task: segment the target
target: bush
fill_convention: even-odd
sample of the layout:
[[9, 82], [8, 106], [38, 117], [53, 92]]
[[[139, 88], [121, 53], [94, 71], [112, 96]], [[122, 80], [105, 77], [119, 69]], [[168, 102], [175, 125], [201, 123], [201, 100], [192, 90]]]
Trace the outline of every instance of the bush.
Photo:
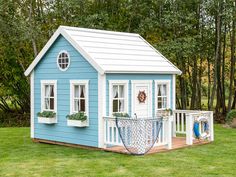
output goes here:
[[52, 111], [44, 111], [42, 112], [38, 112], [37, 115], [39, 117], [52, 118], [54, 118], [56, 115], [56, 113]]
[[30, 125], [30, 115], [31, 114], [27, 113], [22, 114], [14, 112], [12, 113], [8, 113], [0, 111], [0, 127], [29, 127]]
[[79, 120], [83, 121], [87, 120], [87, 117], [84, 112], [78, 112], [80, 113], [70, 114], [72, 115], [67, 115], [66, 118], [70, 120]]
[[236, 110], [232, 110], [227, 114], [226, 119], [226, 121], [229, 125], [230, 124], [232, 123], [234, 118], [236, 118]]
[[129, 117], [129, 114], [125, 113], [113, 113], [113, 116], [116, 117]]

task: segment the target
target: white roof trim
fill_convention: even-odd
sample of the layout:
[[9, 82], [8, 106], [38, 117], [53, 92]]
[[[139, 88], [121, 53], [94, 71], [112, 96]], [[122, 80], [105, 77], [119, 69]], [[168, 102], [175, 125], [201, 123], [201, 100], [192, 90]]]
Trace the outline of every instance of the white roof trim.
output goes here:
[[27, 76], [31, 73], [34, 68], [45, 54], [54, 42], [58, 37], [60, 34], [64, 37], [70, 42], [72, 46], [76, 48], [81, 54], [100, 74], [104, 74], [104, 70], [90, 57], [86, 51], [85, 51], [72, 39], [71, 38], [63, 29], [65, 27], [61, 26], [60, 26], [49, 40], [37, 56], [24, 73], [26, 77]]
[[[144, 39], [138, 34], [132, 33], [127, 33], [110, 31], [81, 28], [64, 26], [60, 26], [46, 44], [27, 69], [24, 74], [27, 76], [32, 72], [34, 68], [45, 54], [58, 37], [60, 34], [82, 55], [100, 74], [109, 73], [144, 73], [166, 74], [181, 74], [182, 72], [172, 63], [167, 59], [158, 51]], [[166, 63], [166, 67], [173, 68], [170, 70], [164, 70], [160, 68], [156, 68], [148, 67], [153, 65], [160, 67], [162, 67], [157, 65], [159, 63], [155, 63], [153, 59], [148, 60], [149, 64], [145, 65], [146, 69], [140, 69], [140, 62], [142, 58], [136, 54], [132, 55], [132, 51], [137, 51], [144, 46], [145, 50], [143, 51], [148, 51], [151, 53], [149, 55], [145, 54], [142, 56], [148, 57], [148, 56], [160, 58]], [[104, 41], [100, 44], [104, 46], [101, 50], [105, 50], [109, 48], [110, 43], [113, 45], [125, 45], [119, 49], [123, 50], [125, 46], [126, 47], [130, 48], [131, 52], [129, 57], [127, 52], [119, 54], [113, 53], [110, 51], [104, 54], [98, 53], [94, 56], [94, 47], [91, 39], [94, 39], [95, 43], [99, 44], [98, 39], [92, 37], [98, 35], [100, 39]], [[135, 62], [132, 57], [136, 57], [140, 60], [137, 60], [138, 64], [138, 69], [132, 64], [123, 67], [121, 61], [120, 66], [116, 65], [118, 59], [123, 60], [127, 55], [127, 61]], [[77, 32], [91, 34], [91, 36], [82, 36], [80, 39], [83, 41], [78, 41], [75, 36], [72, 36]], [[89, 48], [86, 46], [84, 46], [84, 41], [89, 42], [93, 45]], [[112, 59], [108, 60], [108, 64], [104, 62], [111, 53]], [[101, 52], [100, 49], [95, 47], [95, 52]], [[115, 38], [110, 38], [106, 36], [118, 36]], [[117, 43], [112, 43], [116, 40], [121, 40]], [[99, 57], [104, 57], [103, 60], [99, 60]], [[114, 52], [118, 49], [110, 49]], [[87, 41], [86, 37], [91, 38]], [[123, 44], [119, 42], [123, 40]], [[154, 53], [158, 54], [155, 57]], [[115, 62], [111, 61], [113, 58]], [[157, 62], [161, 62], [158, 59]], [[118, 66], [115, 69], [114, 66]], [[106, 38], [100, 37], [104, 36]], [[145, 60], [142, 61], [145, 63]], [[128, 41], [125, 40], [128, 39]], [[110, 67], [107, 66], [110, 65]]]
[[149, 43], [141, 36], [139, 35], [140, 38], [148, 45], [155, 51], [163, 57], [163, 59], [164, 59], [169, 63], [177, 70], [179, 70], [177, 72], [173, 72], [173, 74], [176, 74], [181, 75], [182, 73], [182, 71], [181, 71], [171, 62], [164, 56], [155, 48]]

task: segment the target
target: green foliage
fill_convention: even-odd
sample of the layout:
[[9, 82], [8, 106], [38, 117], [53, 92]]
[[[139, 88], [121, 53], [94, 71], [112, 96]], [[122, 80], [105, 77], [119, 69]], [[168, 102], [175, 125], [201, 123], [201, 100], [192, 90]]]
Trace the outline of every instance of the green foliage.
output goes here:
[[20, 114], [22, 113], [14, 112], [6, 112], [0, 111], [0, 128], [3, 127], [29, 127], [30, 125], [30, 114], [28, 113]]
[[[0, 109], [6, 112], [12, 112], [14, 109], [21, 113], [30, 113], [30, 99], [29, 78], [25, 77], [23, 73], [58, 27], [60, 25], [67, 25], [90, 28], [118, 31], [139, 33], [156, 48], [162, 52], [165, 56], [181, 70], [184, 71], [182, 75], [177, 77], [177, 90], [176, 94], [177, 108], [185, 109], [189, 107], [193, 109], [201, 109], [201, 95], [209, 98], [211, 93], [214, 93], [212, 88], [214, 75], [218, 70], [214, 70], [216, 47], [216, 18], [221, 9], [221, 40], [222, 51], [224, 51], [223, 47], [224, 35], [226, 40], [225, 59], [225, 67], [219, 69], [226, 72], [218, 78], [225, 78], [225, 83], [219, 84], [223, 86], [229, 80], [230, 64], [230, 36], [232, 36], [232, 21], [235, 19], [233, 11], [235, 8], [234, 1], [203, 1], [191, 0], [187, 1], [141, 0], [94, 1], [88, 0], [38, 1], [27, 0], [23, 1], [3, 1], [0, 4], [0, 93]], [[228, 92], [227, 84], [222, 92]], [[209, 71], [206, 69], [209, 61]], [[191, 98], [193, 103], [188, 103]], [[208, 75], [211, 81], [208, 83]]]
[[56, 113], [52, 111], [44, 111], [42, 112], [38, 112], [37, 115], [39, 117], [52, 118], [54, 118], [56, 115]]
[[87, 117], [85, 113], [83, 112], [78, 112], [80, 113], [70, 114], [72, 115], [67, 115], [66, 118], [70, 120], [79, 120], [83, 121], [87, 120]]
[[113, 116], [116, 117], [127, 117], [125, 118], [130, 117], [128, 113], [113, 113]]
[[234, 118], [236, 118], [236, 110], [232, 110], [227, 114], [226, 118], [226, 122], [229, 124], [231, 124]]

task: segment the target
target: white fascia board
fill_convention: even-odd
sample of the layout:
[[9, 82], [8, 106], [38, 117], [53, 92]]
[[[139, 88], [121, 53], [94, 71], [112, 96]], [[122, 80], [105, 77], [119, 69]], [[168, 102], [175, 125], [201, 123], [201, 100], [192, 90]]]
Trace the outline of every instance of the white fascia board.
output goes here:
[[171, 62], [157, 50], [155, 49], [157, 48], [155, 48], [149, 43], [141, 36], [139, 35], [140, 38], [149, 46], [156, 52], [162, 56], [163, 58], [164, 59], [177, 70], [176, 73], [172, 73], [172, 74], [176, 74], [181, 75], [182, 73], [182, 71], [180, 70]]
[[109, 74], [110, 73], [127, 74], [125, 73], [132, 74], [176, 74], [180, 75], [183, 73], [179, 70], [180, 71], [138, 71], [140, 70], [132, 71], [127, 71], [129, 70], [125, 71], [121, 71], [123, 70], [119, 71], [118, 70], [116, 71], [111, 71], [107, 70], [104, 72]]
[[44, 55], [48, 50], [54, 42], [58, 37], [61, 34], [71, 45], [76, 48], [78, 52], [80, 52], [83, 57], [101, 74], [104, 74], [104, 70], [93, 60], [91, 56], [89, 56], [87, 52], [83, 50], [81, 46], [73, 40], [69, 34], [63, 29], [65, 27], [61, 26], [60, 26], [49, 40], [47, 43], [36, 57], [32, 63], [30, 65], [24, 73], [26, 77], [27, 76], [31, 73], [34, 68], [42, 58]]
[[44, 55], [54, 42], [60, 34], [61, 30], [61, 28], [58, 28], [56, 31], [46, 44], [40, 52], [33, 61], [24, 73], [26, 75], [24, 76], [28, 76], [31, 73], [34, 68], [38, 63]]
[[104, 71], [86, 51], [74, 40], [72, 38], [65, 30], [62, 30], [61, 33], [70, 43], [73, 47], [75, 47], [80, 54], [100, 73], [98, 74], [104, 74]]

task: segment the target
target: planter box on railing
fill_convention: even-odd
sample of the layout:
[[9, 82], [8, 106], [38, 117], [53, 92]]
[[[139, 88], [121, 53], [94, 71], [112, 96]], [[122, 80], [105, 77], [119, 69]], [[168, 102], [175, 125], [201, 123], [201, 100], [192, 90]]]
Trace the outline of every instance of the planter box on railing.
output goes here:
[[67, 121], [67, 125], [69, 126], [80, 127], [87, 127], [88, 125], [88, 121], [86, 120], [83, 121], [79, 120], [72, 120], [68, 119]]
[[38, 117], [38, 123], [50, 124], [54, 124], [58, 122], [57, 121], [56, 117], [51, 118], [43, 117]]

